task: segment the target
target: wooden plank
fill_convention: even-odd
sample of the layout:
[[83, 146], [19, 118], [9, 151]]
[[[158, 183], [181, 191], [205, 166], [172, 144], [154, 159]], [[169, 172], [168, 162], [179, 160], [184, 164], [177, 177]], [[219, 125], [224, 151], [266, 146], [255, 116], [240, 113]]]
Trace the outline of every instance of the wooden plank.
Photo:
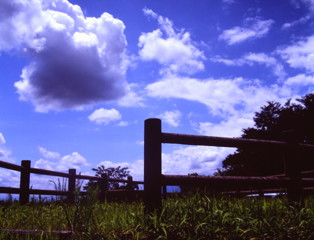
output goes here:
[[69, 177], [69, 173], [66, 173], [54, 171], [41, 169], [35, 168], [30, 168], [30, 172], [36, 174], [48, 175], [50, 176], [63, 177], [67, 178]]
[[160, 211], [162, 206], [162, 202], [161, 183], [161, 147], [161, 119], [145, 119], [144, 140], [144, 204], [146, 213], [151, 213], [155, 211]]
[[179, 186], [203, 187], [206, 186], [210, 191], [210, 189], [221, 192], [221, 191], [234, 190], [243, 190], [252, 189], [275, 188], [286, 187], [290, 183], [290, 179], [286, 178], [279, 178], [257, 177], [234, 177], [228, 176], [230, 177], [216, 176], [195, 176], [167, 175], [163, 175], [163, 179], [162, 183], [166, 185]]
[[219, 147], [232, 147], [236, 148], [241, 147], [257, 147], [262, 148], [266, 147], [271, 148], [278, 148], [282, 149], [288, 144], [282, 141], [260, 140], [256, 139], [234, 138], [216, 137], [208, 136], [192, 135], [182, 134], [166, 133], [162, 133], [162, 142], [165, 143], [192, 145], [214, 146]]
[[0, 161], [0, 167], [3, 168], [4, 168], [17, 171], [21, 171], [23, 168], [21, 166], [14, 164], [2, 161]]
[[54, 195], [58, 196], [56, 195], [68, 196], [69, 194], [69, 192], [65, 191], [50, 190], [38, 189], [30, 189], [29, 192], [30, 194], [39, 195]]
[[76, 173], [76, 169], [69, 169], [69, 173], [68, 188], [68, 200], [71, 202], [73, 202], [75, 198], [74, 194], [75, 192]]
[[23, 169], [21, 170], [20, 183], [20, 193], [19, 200], [20, 204], [27, 204], [29, 201], [29, 193], [30, 175], [30, 171], [31, 161], [29, 160], [22, 160], [22, 161], [21, 165]]
[[20, 192], [20, 188], [5, 187], [0, 187], [0, 193], [4, 193], [19, 194]]
[[284, 152], [285, 156], [284, 160], [285, 162], [285, 172], [286, 176], [290, 178], [291, 182], [287, 188], [287, 192], [288, 198], [290, 202], [298, 202], [304, 205], [303, 193], [303, 189], [301, 183], [301, 168], [300, 161], [298, 161], [299, 149], [297, 145], [298, 143], [298, 137], [295, 131], [285, 131], [284, 133], [283, 131], [283, 136], [287, 143], [287, 145]]
[[[79, 179], [89, 180], [93, 180], [97, 181], [100, 180], [101, 177], [92, 176], [84, 175], [76, 175], [76, 178]], [[129, 183], [129, 180], [123, 179], [116, 179], [108, 178], [107, 181], [110, 182], [114, 182]], [[142, 181], [133, 181], [134, 184], [144, 184], [144, 182]]]

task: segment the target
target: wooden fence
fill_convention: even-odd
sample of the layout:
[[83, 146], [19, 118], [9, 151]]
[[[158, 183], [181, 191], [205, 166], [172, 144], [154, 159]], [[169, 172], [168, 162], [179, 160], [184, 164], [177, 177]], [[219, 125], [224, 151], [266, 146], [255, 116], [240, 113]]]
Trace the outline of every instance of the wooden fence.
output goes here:
[[[145, 119], [144, 138], [144, 203], [146, 212], [151, 212], [160, 210], [162, 206], [162, 186], [169, 185], [205, 185], [209, 187], [227, 192], [234, 191], [241, 191], [256, 189], [284, 189], [287, 193], [288, 197], [291, 201], [298, 202], [302, 201], [304, 187], [314, 187], [314, 178], [302, 178], [297, 159], [297, 153], [299, 149], [314, 150], [314, 145], [297, 143], [292, 133], [287, 132], [286, 137], [286, 141], [276, 141], [238, 138], [229, 138], [166, 133], [162, 132], [160, 119]], [[175, 144], [200, 145], [207, 146], [244, 148], [275, 148], [284, 152], [286, 169], [285, 175], [266, 177], [246, 177], [200, 176], [188, 176], [162, 175], [162, 143]]]
[[[128, 180], [120, 179], [115, 179], [107, 178], [106, 174], [101, 177], [82, 175], [76, 173], [76, 169], [69, 169], [67, 173], [47, 170], [35, 168], [31, 168], [31, 160], [21, 160], [21, 166], [14, 164], [0, 161], [0, 167], [20, 172], [20, 188], [6, 187], [0, 187], [0, 193], [19, 194], [19, 201], [21, 204], [25, 204], [29, 202], [29, 195], [48, 195], [65, 196], [71, 201], [73, 201], [75, 196], [74, 194], [76, 189], [76, 180], [90, 180], [99, 181], [100, 193], [102, 195], [115, 191], [108, 191], [108, 182], [117, 182], [126, 183], [126, 191], [133, 191], [134, 184], [144, 184], [140, 181], [133, 181], [132, 177], [129, 177]], [[60, 177], [68, 179], [67, 183], [67, 190], [55, 190], [33, 189], [30, 188], [30, 180], [31, 174], [36, 174]]]

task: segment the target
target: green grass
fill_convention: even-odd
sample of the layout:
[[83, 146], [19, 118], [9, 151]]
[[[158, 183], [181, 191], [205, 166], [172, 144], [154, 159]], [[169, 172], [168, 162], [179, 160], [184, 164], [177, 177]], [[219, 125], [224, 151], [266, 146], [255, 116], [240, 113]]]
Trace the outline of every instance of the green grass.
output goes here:
[[[63, 239], [172, 239], [178, 240], [183, 239], [219, 239], [223, 240], [258, 239], [294, 239], [306, 239], [310, 240], [314, 239], [314, 198], [310, 197], [306, 199], [304, 208], [290, 206], [285, 198], [268, 199], [264, 198], [247, 198], [207, 197], [201, 194], [195, 194], [179, 198], [168, 199], [163, 201], [163, 208], [160, 215], [153, 214], [145, 217], [143, 213], [143, 206], [140, 202], [128, 203], [100, 203], [92, 196], [86, 199], [77, 198], [74, 204], [69, 205], [61, 202], [48, 202], [32, 203], [28, 205], [22, 206], [17, 203], [7, 204], [3, 203], [0, 208], [0, 229], [37, 229], [50, 231], [55, 230], [69, 230], [73, 232], [72, 237]], [[0, 239], [62, 239], [62, 237], [53, 234], [21, 235], [0, 232]]]

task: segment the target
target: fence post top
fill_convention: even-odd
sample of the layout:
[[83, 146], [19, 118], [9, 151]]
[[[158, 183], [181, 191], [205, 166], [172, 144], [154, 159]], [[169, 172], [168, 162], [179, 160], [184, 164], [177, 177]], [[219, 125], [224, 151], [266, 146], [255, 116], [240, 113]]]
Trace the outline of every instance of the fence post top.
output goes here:
[[144, 121], [146, 122], [161, 122], [161, 119], [157, 118], [149, 118]]
[[22, 166], [25, 167], [30, 167], [31, 163], [31, 160], [22, 160], [21, 163]]
[[76, 174], [76, 169], [69, 169], [68, 173], [69, 171], [69, 174]]

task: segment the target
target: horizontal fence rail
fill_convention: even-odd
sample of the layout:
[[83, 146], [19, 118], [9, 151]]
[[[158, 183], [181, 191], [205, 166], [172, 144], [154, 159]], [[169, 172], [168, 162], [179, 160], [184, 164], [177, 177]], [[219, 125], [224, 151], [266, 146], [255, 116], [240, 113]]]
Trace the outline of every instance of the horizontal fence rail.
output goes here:
[[[117, 182], [126, 183], [126, 190], [119, 190], [122, 192], [126, 192], [132, 190], [132, 186], [136, 185], [145, 184], [141, 181], [133, 181], [133, 178], [131, 176], [128, 180], [124, 179], [114, 179], [106, 177], [107, 176], [100, 177], [76, 174], [76, 169], [69, 169], [68, 173], [35, 168], [31, 168], [31, 160], [21, 160], [21, 166], [11, 163], [0, 161], [0, 168], [3, 168], [20, 172], [20, 188], [6, 187], [0, 187], [0, 193], [15, 194], [19, 194], [19, 200], [21, 204], [25, 204], [29, 202], [29, 195], [42, 195], [63, 196], [67, 196], [70, 201], [72, 201], [74, 197], [74, 193], [76, 186], [76, 180], [91, 180], [99, 182], [103, 189], [99, 189], [103, 194], [106, 192], [112, 192], [107, 190], [108, 182]], [[56, 190], [34, 189], [30, 189], [30, 174], [36, 174], [66, 178], [68, 179], [67, 190]], [[86, 194], [86, 192], [80, 192], [80, 194]], [[113, 191], [118, 193], [119, 191]]]
[[[245, 148], [275, 148], [279, 150], [282, 150], [290, 145], [287, 142], [283, 141], [264, 140], [256, 139], [232, 138], [218, 137], [209, 136], [191, 135], [185, 134], [165, 133], [161, 133], [161, 142], [164, 143], [174, 144], [195, 145], [222, 147]], [[297, 143], [297, 147], [304, 149], [314, 150], [314, 145], [307, 144], [301, 143]]]
[[0, 161], [0, 168], [4, 168], [17, 171], [21, 171], [23, 168], [23, 167], [18, 165], [2, 161]]
[[[162, 186], [169, 185], [182, 186], [187, 185], [202, 186], [206, 185], [208, 188], [222, 192], [226, 191], [231, 192], [248, 191], [255, 190], [261, 191], [264, 189], [284, 189], [291, 201], [302, 201], [303, 193], [303, 188], [311, 189], [314, 185], [314, 178], [301, 178], [307, 176], [313, 175], [314, 171], [300, 172], [300, 167], [297, 160], [297, 154], [299, 149], [309, 150], [314, 152], [314, 145], [298, 143], [293, 134], [289, 131], [285, 133], [285, 141], [262, 140], [256, 139], [232, 138], [192, 135], [182, 134], [166, 133], [162, 132], [161, 123], [160, 119], [153, 118], [145, 120], [144, 135], [144, 199], [145, 211], [149, 213], [160, 210], [162, 206]], [[163, 175], [161, 170], [162, 168], [162, 143], [171, 144], [197, 145], [220, 147], [245, 148], [255, 149], [260, 148], [264, 149], [269, 148], [276, 149], [283, 152], [285, 157], [286, 172], [283, 174], [265, 177], [244, 177], [222, 176], [193, 176]]]

